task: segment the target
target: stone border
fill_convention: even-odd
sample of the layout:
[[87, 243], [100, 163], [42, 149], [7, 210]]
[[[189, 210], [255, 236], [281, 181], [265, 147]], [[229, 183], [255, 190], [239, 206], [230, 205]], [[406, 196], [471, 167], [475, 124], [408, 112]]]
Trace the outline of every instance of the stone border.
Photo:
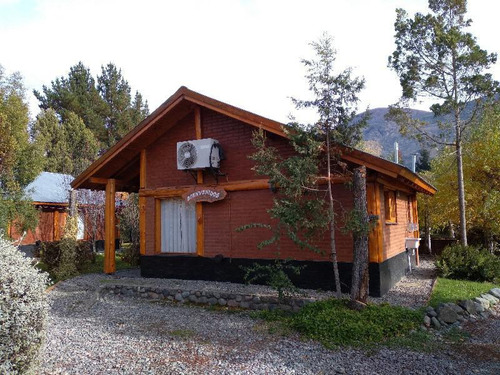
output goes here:
[[312, 298], [289, 298], [282, 300], [274, 296], [261, 296], [252, 294], [225, 293], [212, 291], [184, 290], [176, 288], [161, 288], [149, 286], [112, 284], [101, 286], [98, 291], [99, 298], [104, 299], [108, 297], [128, 297], [145, 299], [157, 301], [170, 301], [180, 303], [189, 303], [213, 306], [215, 305], [254, 310], [269, 310], [298, 311], [302, 307], [316, 300]]
[[466, 300], [455, 303], [442, 303], [438, 305], [436, 309], [430, 306], [426, 308], [426, 314], [424, 317], [424, 327], [438, 329], [449, 327], [457, 326], [466, 321], [475, 321], [482, 318], [487, 318], [490, 314], [488, 310], [500, 302], [500, 288], [493, 288], [488, 292], [471, 300]]

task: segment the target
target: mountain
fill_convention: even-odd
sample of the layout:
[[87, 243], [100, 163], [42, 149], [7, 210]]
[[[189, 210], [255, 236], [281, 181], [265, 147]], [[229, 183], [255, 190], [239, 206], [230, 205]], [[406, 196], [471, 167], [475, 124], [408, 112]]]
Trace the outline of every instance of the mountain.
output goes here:
[[[410, 167], [412, 160], [412, 155], [417, 154], [422, 147], [416, 140], [402, 136], [399, 130], [399, 126], [393, 122], [388, 121], [384, 118], [388, 111], [388, 108], [377, 108], [368, 111], [371, 116], [363, 133], [363, 137], [365, 141], [377, 141], [382, 147], [382, 157], [387, 158], [392, 158], [394, 151], [394, 143], [397, 141], [399, 145], [400, 157], [402, 157], [404, 165]], [[434, 135], [439, 134], [440, 130], [438, 127], [438, 120], [431, 111], [411, 110], [412, 117], [430, 123], [426, 128], [428, 132]], [[436, 150], [430, 150], [433, 156]]]

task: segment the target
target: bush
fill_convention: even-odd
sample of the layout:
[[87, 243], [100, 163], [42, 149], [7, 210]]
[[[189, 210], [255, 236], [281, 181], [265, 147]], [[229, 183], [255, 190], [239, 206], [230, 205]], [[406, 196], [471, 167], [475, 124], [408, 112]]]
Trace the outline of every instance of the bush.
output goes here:
[[241, 267], [245, 272], [244, 279], [247, 284], [263, 283], [273, 288], [278, 294], [279, 300], [284, 300], [300, 293], [299, 289], [294, 285], [289, 276], [291, 274], [299, 276], [303, 267], [291, 265], [288, 260], [275, 259], [273, 264], [264, 265], [256, 263], [249, 267]]
[[35, 373], [38, 360], [38, 354], [44, 335], [46, 318], [48, 307], [45, 290], [48, 282], [47, 276], [36, 269], [31, 265], [31, 261], [27, 258], [17, 249], [0, 236], [0, 374], [16, 374]]
[[139, 244], [135, 243], [130, 243], [129, 245], [124, 247], [124, 250], [122, 256], [122, 260], [132, 266], [138, 266], [140, 263], [140, 249]]
[[453, 245], [445, 248], [440, 256], [437, 258], [436, 263], [440, 276], [453, 279], [461, 279], [475, 281], [481, 281], [500, 282], [500, 258], [481, 248], [472, 246]]
[[[74, 255], [66, 254], [66, 260], [72, 260], [73, 264], [77, 271], [82, 271], [88, 263], [95, 262], [95, 253], [93, 253], [91, 243], [83, 241], [76, 241], [76, 245], [71, 239], [69, 245], [67, 240], [63, 239], [62, 241], [48, 242], [40, 243], [39, 248], [39, 255], [41, 262], [45, 264], [49, 272], [54, 273], [54, 270], [59, 269], [62, 257], [62, 249], [70, 245], [69, 249], [71, 252], [71, 246], [76, 246]], [[69, 268], [73, 268], [71, 265]]]

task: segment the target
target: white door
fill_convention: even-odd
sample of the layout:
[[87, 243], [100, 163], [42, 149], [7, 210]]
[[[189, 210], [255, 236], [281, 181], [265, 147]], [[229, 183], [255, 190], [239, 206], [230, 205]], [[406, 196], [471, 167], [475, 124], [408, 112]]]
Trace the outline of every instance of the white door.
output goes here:
[[161, 201], [161, 253], [196, 253], [196, 209], [194, 204], [188, 204], [182, 199], [166, 199]]

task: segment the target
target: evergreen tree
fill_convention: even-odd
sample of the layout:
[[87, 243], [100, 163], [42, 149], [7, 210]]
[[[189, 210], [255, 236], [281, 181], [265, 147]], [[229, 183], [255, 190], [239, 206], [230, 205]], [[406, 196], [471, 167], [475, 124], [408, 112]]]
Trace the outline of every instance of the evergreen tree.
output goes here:
[[337, 148], [339, 142], [345, 145], [357, 145], [361, 139], [361, 131], [367, 120], [367, 115], [358, 124], [352, 121], [356, 113], [357, 95], [364, 86], [364, 80], [351, 77], [351, 70], [347, 69], [335, 75], [334, 66], [336, 55], [331, 39], [328, 35], [324, 35], [319, 41], [311, 44], [316, 55], [316, 60], [302, 60], [307, 69], [307, 80], [315, 99], [308, 101], [293, 99], [297, 108], [315, 108], [318, 114], [318, 119], [314, 124], [304, 125], [291, 123], [284, 129], [295, 152], [294, 156], [283, 159], [275, 148], [267, 146], [263, 131], [257, 132], [253, 139], [254, 145], [258, 150], [251, 158], [256, 161], [256, 174], [269, 176], [270, 185], [278, 187], [273, 206], [269, 211], [271, 218], [276, 219], [277, 224], [274, 228], [268, 225], [251, 224], [243, 228], [254, 227], [265, 227], [273, 230], [273, 236], [259, 245], [261, 247], [275, 243], [285, 234], [300, 247], [320, 252], [314, 241], [328, 233], [331, 257], [337, 298], [341, 296], [340, 280], [337, 261], [337, 252], [335, 238], [336, 220], [334, 207], [335, 203], [332, 190], [332, 184], [337, 177], [345, 177], [346, 172], [344, 166], [339, 162]]
[[416, 172], [422, 172], [427, 171], [431, 169], [431, 164], [430, 153], [428, 149], [422, 148], [419, 153], [419, 157], [416, 164]]
[[54, 110], [50, 109], [41, 112], [37, 117], [37, 119], [32, 128], [32, 136], [43, 150], [45, 157], [44, 171], [68, 174], [75, 176], [81, 172], [94, 161], [98, 153], [98, 142], [91, 131], [86, 127], [81, 119], [75, 113], [67, 112], [65, 120], [61, 122]]
[[37, 144], [30, 142], [28, 135], [29, 113], [24, 94], [25, 92], [21, 76], [17, 73], [7, 76], [0, 65], [0, 230], [5, 231], [10, 224], [16, 225], [21, 232], [36, 225], [37, 213], [30, 201], [25, 198], [23, 188], [28, 184], [40, 173], [43, 161], [42, 153]]
[[[425, 15], [418, 13], [411, 19], [403, 9], [397, 9], [397, 18], [395, 24], [395, 34], [396, 49], [389, 58], [389, 65], [399, 76], [402, 89], [402, 96], [400, 104], [391, 108], [389, 118], [397, 122], [400, 126], [402, 133], [453, 147], [455, 151], [457, 180], [457, 189], [460, 217], [460, 231], [462, 244], [467, 245], [465, 190], [463, 171], [463, 143], [479, 109], [485, 102], [485, 98], [492, 97], [498, 90], [498, 82], [494, 81], [491, 75], [482, 73], [496, 62], [496, 56], [480, 48], [474, 36], [466, 31], [472, 21], [465, 18], [467, 5], [467, 0], [429, 0], [429, 7], [432, 13]], [[439, 101], [430, 108], [436, 116], [449, 115], [441, 125], [448, 128], [453, 137], [453, 141], [438, 139], [427, 132], [422, 122], [411, 119], [405, 107], [410, 100], [416, 101], [421, 97], [432, 97]], [[466, 111], [466, 104], [473, 101], [474, 106], [469, 115]]]
[[131, 89], [128, 83], [123, 77], [120, 69], [111, 63], [101, 67], [101, 74], [94, 80], [89, 69], [80, 62], [71, 68], [67, 77], [61, 77], [51, 82], [51, 87], [43, 86], [43, 92], [33, 91], [40, 103], [40, 108], [45, 110], [50, 108], [54, 110], [64, 125], [72, 112], [81, 118], [86, 127], [90, 129], [100, 144], [100, 150], [104, 151], [113, 145], [119, 140], [130, 130], [145, 118], [149, 112], [147, 102], [144, 102], [140, 93], [136, 92], [134, 99], [130, 96]]

